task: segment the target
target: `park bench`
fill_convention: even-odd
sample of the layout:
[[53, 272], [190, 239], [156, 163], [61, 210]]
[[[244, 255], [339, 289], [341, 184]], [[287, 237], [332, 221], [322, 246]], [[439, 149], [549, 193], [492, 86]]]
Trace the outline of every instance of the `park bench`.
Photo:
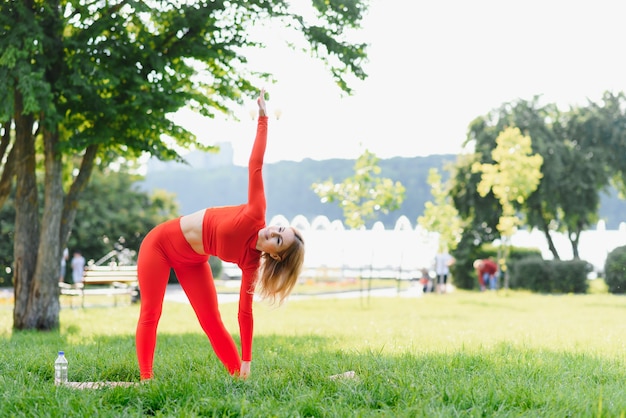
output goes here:
[[[130, 303], [135, 303], [139, 301], [140, 297], [137, 278], [137, 266], [88, 266], [85, 271], [82, 283], [75, 284], [59, 283], [60, 291], [61, 295], [69, 296], [71, 300], [75, 297], [80, 297], [81, 301], [81, 307], [85, 308], [85, 296], [93, 295], [108, 296], [113, 297], [115, 306], [118, 306], [118, 298], [123, 297], [129, 297]], [[70, 301], [70, 306], [73, 307], [73, 303]]]

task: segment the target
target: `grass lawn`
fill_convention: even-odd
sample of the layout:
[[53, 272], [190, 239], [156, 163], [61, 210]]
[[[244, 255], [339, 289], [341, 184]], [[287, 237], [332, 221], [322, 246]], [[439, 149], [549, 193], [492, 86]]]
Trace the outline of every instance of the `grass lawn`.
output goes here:
[[[0, 416], [165, 416], [188, 417], [204, 416], [233, 417], [456, 417], [626, 417], [626, 297], [604, 294], [540, 296], [523, 292], [502, 291], [482, 293], [459, 291], [445, 295], [429, 294], [420, 297], [316, 298], [288, 301], [282, 308], [256, 303], [252, 377], [245, 381], [232, 379], [218, 362], [189, 305], [166, 302], [159, 329], [154, 381], [132, 387], [82, 390], [53, 386], [53, 364], [57, 350], [64, 349], [70, 363], [70, 381], [138, 381], [138, 375], [134, 347], [134, 332], [139, 306], [133, 305], [115, 307], [61, 310], [61, 331], [49, 333], [11, 333], [12, 307], [0, 304], [0, 384], [3, 388], [0, 404]], [[230, 330], [237, 336], [236, 302], [222, 305], [223, 319]], [[329, 376], [354, 370], [357, 378], [332, 380]]]

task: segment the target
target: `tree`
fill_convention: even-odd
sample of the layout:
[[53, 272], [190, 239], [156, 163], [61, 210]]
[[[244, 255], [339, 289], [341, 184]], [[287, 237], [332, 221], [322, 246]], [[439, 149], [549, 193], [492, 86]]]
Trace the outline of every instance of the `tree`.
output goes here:
[[312, 187], [315, 193], [321, 198], [322, 202], [338, 202], [343, 211], [346, 224], [353, 229], [357, 229], [365, 225], [367, 221], [375, 219], [379, 212], [386, 213], [398, 209], [404, 199], [405, 189], [399, 181], [394, 182], [390, 179], [380, 177], [381, 170], [378, 164], [379, 159], [371, 152], [367, 150], [357, 159], [354, 168], [354, 176], [346, 178], [342, 183], [334, 183], [332, 178], [320, 183], [314, 183]]
[[485, 196], [492, 190], [502, 208], [502, 213], [497, 227], [501, 235], [510, 237], [514, 232], [515, 228], [522, 223], [518, 215], [514, 203], [522, 205], [526, 199], [537, 187], [542, 176], [540, 169], [544, 159], [538, 154], [532, 154], [531, 137], [522, 135], [518, 127], [508, 127], [496, 139], [496, 147], [492, 152], [493, 164], [487, 163], [475, 163], [472, 168], [474, 172], [481, 172], [481, 180], [478, 185], [478, 191], [481, 196]]
[[500, 205], [491, 192], [483, 198], [479, 195], [477, 187], [481, 177], [471, 173], [471, 168], [476, 162], [492, 163], [491, 152], [496, 146], [495, 138], [507, 127], [514, 126], [532, 138], [532, 150], [543, 157], [542, 179], [538, 187], [519, 208], [526, 216], [527, 227], [542, 230], [554, 259], [561, 259], [552, 239], [552, 232], [566, 232], [576, 255], [580, 231], [589, 227], [597, 216], [599, 201], [599, 193], [609, 185], [611, 176], [607, 169], [610, 160], [606, 157], [607, 153], [619, 154], [618, 148], [602, 149], [604, 144], [610, 143], [609, 127], [619, 123], [617, 110], [602, 111], [603, 107], [592, 103], [587, 106], [561, 111], [555, 104], [539, 105], [539, 98], [535, 97], [531, 101], [523, 100], [505, 104], [483, 116], [476, 118], [470, 125], [466, 143], [474, 142], [477, 154], [460, 158], [457, 166], [451, 193], [461, 216], [468, 221], [462, 242], [474, 245], [498, 238], [498, 234], [491, 234], [499, 220]]
[[486, 196], [482, 196], [476, 191], [481, 175], [471, 169], [474, 164], [481, 161], [481, 153], [460, 155], [454, 165], [450, 193], [453, 203], [465, 225], [463, 236], [467, 236], [467, 240], [473, 242], [478, 246], [483, 243], [490, 242], [500, 237], [496, 226], [501, 213], [501, 208], [496, 198], [490, 193]]
[[[475, 162], [488, 161], [483, 151], [472, 154], [462, 154], [458, 156], [451, 175], [450, 195], [462, 221], [464, 227], [461, 238], [453, 255], [456, 260], [455, 267], [455, 284], [461, 288], [472, 289], [476, 282], [471, 273], [474, 269], [472, 263], [480, 254], [479, 250], [483, 244], [492, 242], [500, 237], [499, 232], [496, 227], [502, 210], [497, 200], [491, 192], [486, 196], [482, 197], [477, 193], [477, 186], [482, 174], [472, 171], [472, 167]], [[476, 146], [477, 152], [481, 143], [477, 141]]]
[[606, 92], [599, 103], [590, 102], [587, 106], [571, 109], [567, 114], [567, 119], [559, 128], [558, 133], [562, 139], [564, 151], [567, 156], [559, 191], [561, 198], [568, 210], [562, 222], [572, 247], [574, 258], [579, 258], [578, 245], [581, 232], [597, 222], [600, 202], [600, 192], [608, 190], [609, 186], [614, 185], [623, 194], [626, 189], [623, 187], [626, 170], [626, 160], [624, 156], [626, 149], [626, 135], [623, 130], [626, 126], [626, 99], [623, 93], [616, 95]]
[[442, 183], [442, 178], [437, 169], [431, 167], [427, 181], [431, 188], [431, 193], [435, 201], [429, 201], [424, 204], [424, 214], [418, 218], [417, 222], [426, 230], [439, 233], [439, 244], [440, 250], [446, 249], [450, 251], [454, 251], [461, 238], [462, 232], [462, 222], [449, 194], [449, 184]]
[[[348, 76], [366, 77], [361, 65], [366, 56], [365, 44], [345, 42], [345, 33], [358, 27], [365, 9], [364, 1], [313, 1], [303, 15], [293, 12], [286, 1], [243, 0], [239, 1], [203, 0], [188, 2], [169, 0], [154, 2], [119, 0], [7, 0], [0, 5], [0, 122], [1, 130], [0, 159], [3, 163], [0, 179], [0, 205], [5, 203], [11, 190], [15, 187], [14, 277], [15, 289], [13, 329], [54, 329], [59, 327], [59, 305], [57, 281], [61, 252], [71, 233], [79, 201], [95, 167], [137, 158], [146, 153], [164, 159], [181, 159], [173, 144], [180, 148], [199, 147], [193, 135], [169, 119], [168, 115], [187, 105], [208, 118], [222, 112], [232, 115], [232, 107], [256, 92], [255, 82], [272, 79], [269, 74], [257, 72], [247, 66], [245, 50], [264, 46], [251, 29], [257, 24], [272, 21], [279, 22], [303, 38], [302, 44], [327, 65], [339, 87], [349, 93]], [[38, 183], [43, 191], [43, 202], [37, 195]], [[73, 166], [74, 156], [79, 156], [79, 165]]]
[[542, 177], [540, 169], [544, 159], [538, 154], [532, 154], [532, 139], [528, 136], [523, 136], [518, 127], [509, 127], [499, 134], [496, 140], [496, 147], [492, 152], [493, 164], [487, 163], [476, 163], [472, 166], [473, 171], [481, 173], [481, 180], [478, 185], [478, 191], [481, 196], [485, 196], [492, 191], [503, 209], [497, 227], [503, 239], [503, 260], [500, 264], [505, 273], [505, 287], [508, 288], [508, 271], [506, 261], [510, 247], [510, 240], [518, 226], [523, 224], [515, 205], [523, 205], [528, 196], [535, 191]]

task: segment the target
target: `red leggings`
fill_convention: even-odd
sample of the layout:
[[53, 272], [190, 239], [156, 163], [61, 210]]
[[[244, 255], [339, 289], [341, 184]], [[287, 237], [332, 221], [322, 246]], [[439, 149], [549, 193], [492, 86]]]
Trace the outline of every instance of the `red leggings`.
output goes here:
[[180, 228], [180, 219], [175, 219], [159, 225], [149, 232], [141, 244], [138, 256], [138, 278], [141, 295], [141, 308], [136, 333], [136, 347], [141, 379], [153, 378], [153, 364], [158, 323], [161, 316], [164, 297], [170, 273], [170, 268], [174, 269], [178, 280], [189, 300], [204, 331], [208, 337], [217, 356], [231, 374], [238, 373], [241, 365], [240, 357], [233, 339], [224, 326], [219, 311], [216, 290], [207, 256], [196, 253], [185, 239]]

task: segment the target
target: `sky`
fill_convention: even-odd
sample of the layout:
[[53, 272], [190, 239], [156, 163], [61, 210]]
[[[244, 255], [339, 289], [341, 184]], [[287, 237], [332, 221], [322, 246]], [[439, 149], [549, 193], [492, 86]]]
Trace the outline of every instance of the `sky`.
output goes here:
[[[453, 0], [432, 1], [410, 0], [372, 0], [361, 30], [351, 36], [356, 40], [368, 43], [367, 80], [352, 80], [353, 96], [347, 96], [335, 85], [330, 73], [321, 62], [287, 48], [279, 28], [268, 33], [266, 50], [251, 52], [249, 62], [252, 67], [273, 73], [278, 82], [264, 86], [270, 94], [268, 110], [271, 115], [279, 108], [281, 119], [271, 118], [265, 162], [342, 158], [355, 159], [367, 149], [381, 158], [425, 156], [435, 154], [454, 154], [473, 150], [463, 146], [470, 121], [508, 102], [540, 96], [544, 103], [555, 103], [564, 108], [598, 100], [605, 91], [626, 91], [626, 56], [623, 43], [626, 38], [626, 4], [621, 1], [537, 0], [512, 1], [502, 0]], [[248, 113], [257, 105], [252, 100], [234, 111], [239, 121], [220, 116], [207, 120], [188, 111], [180, 111], [174, 119], [196, 135], [199, 141], [212, 145], [221, 142], [232, 142], [235, 164], [246, 165], [256, 126]]]

